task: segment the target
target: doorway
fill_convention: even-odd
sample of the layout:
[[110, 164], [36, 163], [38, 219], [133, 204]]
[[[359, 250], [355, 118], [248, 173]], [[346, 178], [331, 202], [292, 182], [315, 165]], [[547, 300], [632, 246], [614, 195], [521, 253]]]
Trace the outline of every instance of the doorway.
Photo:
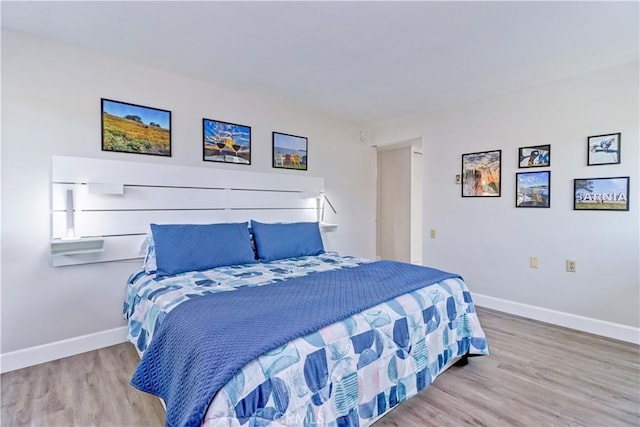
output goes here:
[[381, 259], [388, 259], [418, 264], [422, 264], [423, 222], [423, 169], [422, 138], [418, 138], [409, 141], [377, 148], [377, 257]]

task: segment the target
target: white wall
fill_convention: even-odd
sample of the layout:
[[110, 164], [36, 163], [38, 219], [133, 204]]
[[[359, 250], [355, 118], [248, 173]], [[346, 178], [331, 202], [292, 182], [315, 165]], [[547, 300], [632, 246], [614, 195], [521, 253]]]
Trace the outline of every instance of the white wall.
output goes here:
[[[1, 353], [5, 353], [125, 326], [121, 311], [126, 278], [138, 267], [139, 262], [124, 262], [53, 268], [47, 251], [50, 234], [50, 172], [52, 155], [66, 155], [205, 167], [296, 174], [325, 177], [327, 194], [337, 209], [338, 215], [328, 212], [325, 221], [339, 223], [338, 231], [327, 235], [326, 246], [342, 253], [371, 258], [375, 257], [375, 150], [358, 141], [358, 126], [262, 98], [185, 78], [177, 75], [2, 29], [2, 252]], [[100, 149], [100, 97], [172, 110], [172, 158], [105, 152]], [[202, 161], [202, 117], [250, 125], [252, 129], [252, 166], [227, 165]], [[272, 130], [309, 137], [309, 172], [273, 170], [271, 166], [271, 134]]]
[[[639, 125], [639, 68], [635, 64], [533, 87], [520, 92], [484, 100], [465, 106], [381, 123], [373, 129], [373, 144], [383, 144], [422, 136], [424, 140], [424, 173], [425, 179], [424, 230], [437, 229], [437, 239], [423, 239], [425, 264], [461, 273], [474, 293], [637, 328], [640, 324], [639, 231], [640, 182]], [[515, 172], [533, 170], [517, 168], [518, 147], [551, 143], [551, 209], [515, 208]], [[459, 185], [454, 184], [454, 176], [461, 170], [461, 153], [502, 149], [502, 196], [498, 198], [461, 198]], [[573, 178], [631, 176], [630, 212], [572, 211]], [[586, 140], [588, 136], [611, 132], [622, 132], [621, 164], [586, 167]], [[567, 273], [564, 266], [567, 259], [577, 260], [577, 273]], [[529, 256], [539, 256], [540, 267], [534, 270], [529, 267]]]

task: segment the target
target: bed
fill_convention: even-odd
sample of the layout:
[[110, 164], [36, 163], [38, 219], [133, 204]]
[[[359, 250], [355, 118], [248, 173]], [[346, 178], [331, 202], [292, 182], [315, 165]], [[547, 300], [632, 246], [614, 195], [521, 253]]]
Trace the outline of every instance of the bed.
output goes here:
[[438, 270], [389, 261], [373, 261], [324, 251], [317, 223], [265, 224], [253, 221], [249, 223], [198, 225], [152, 225], [143, 268], [129, 277], [123, 311], [128, 323], [128, 337], [142, 357], [131, 382], [135, 387], [160, 397], [167, 408], [166, 426], [265, 426], [367, 426], [432, 383], [439, 374], [470, 355], [488, 355], [487, 341], [476, 314], [470, 292], [460, 276]]

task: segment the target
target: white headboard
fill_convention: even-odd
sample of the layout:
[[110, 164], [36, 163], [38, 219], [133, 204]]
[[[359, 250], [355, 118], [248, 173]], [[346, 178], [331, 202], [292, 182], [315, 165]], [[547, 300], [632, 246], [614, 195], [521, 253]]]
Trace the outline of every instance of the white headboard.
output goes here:
[[[67, 190], [74, 189], [75, 237], [103, 236], [104, 251], [53, 256], [53, 265], [57, 266], [142, 258], [140, 248], [151, 223], [199, 223], [240, 222], [252, 219], [264, 222], [318, 221], [320, 204], [315, 199], [303, 198], [303, 194], [319, 194], [324, 191], [324, 178], [289, 174], [263, 173], [235, 170], [73, 157], [53, 156], [52, 167], [51, 209], [52, 239], [66, 237], [67, 215]], [[105, 194], [119, 191], [123, 190], [123, 194]], [[97, 188], [97, 192], [89, 191], [89, 187]], [[91, 184], [113, 184], [100, 186]]]

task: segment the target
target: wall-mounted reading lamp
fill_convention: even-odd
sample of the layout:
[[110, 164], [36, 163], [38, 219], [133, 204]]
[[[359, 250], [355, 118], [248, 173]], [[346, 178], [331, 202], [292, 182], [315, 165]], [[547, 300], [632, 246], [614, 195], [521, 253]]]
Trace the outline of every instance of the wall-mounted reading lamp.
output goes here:
[[68, 189], [66, 192], [66, 203], [65, 207], [66, 211], [66, 232], [65, 236], [61, 239], [66, 240], [76, 239], [75, 232], [75, 221], [74, 214], [75, 216], [74, 203], [74, 193], [73, 189]]
[[[66, 240], [79, 239], [75, 234], [75, 217], [74, 194], [74, 190], [69, 188], [66, 192], [66, 203], [65, 207], [66, 211], [66, 235], [61, 239]], [[88, 192], [93, 194], [114, 195], [120, 195], [124, 194], [124, 184], [96, 183], [87, 183], [87, 188]]]
[[316, 199], [317, 203], [318, 215], [318, 221], [320, 225], [320, 230], [327, 232], [336, 231], [338, 225], [336, 224], [324, 223], [325, 201], [336, 215], [337, 213], [336, 209], [328, 198], [325, 193], [321, 192], [301, 192], [299, 197], [306, 199]]
[[[53, 266], [67, 265], [58, 261], [58, 257], [62, 255], [76, 255], [100, 252], [104, 251], [104, 238], [100, 236], [96, 237], [84, 237], [76, 236], [75, 227], [75, 210], [74, 189], [66, 189], [65, 206], [66, 233], [64, 237], [57, 239], [51, 239], [50, 244], [51, 255], [53, 255]], [[89, 193], [105, 195], [120, 195], [124, 194], [124, 184], [94, 183], [87, 183], [87, 189]]]
[[113, 195], [124, 195], [124, 184], [102, 183], [87, 183], [88, 191], [90, 193], [96, 194]]
[[334, 207], [330, 200], [328, 198], [324, 193], [321, 194], [322, 206], [322, 214], [321, 221], [324, 221], [324, 202], [328, 203], [329, 206], [334, 213], [335, 214], [337, 214], [337, 212]]

